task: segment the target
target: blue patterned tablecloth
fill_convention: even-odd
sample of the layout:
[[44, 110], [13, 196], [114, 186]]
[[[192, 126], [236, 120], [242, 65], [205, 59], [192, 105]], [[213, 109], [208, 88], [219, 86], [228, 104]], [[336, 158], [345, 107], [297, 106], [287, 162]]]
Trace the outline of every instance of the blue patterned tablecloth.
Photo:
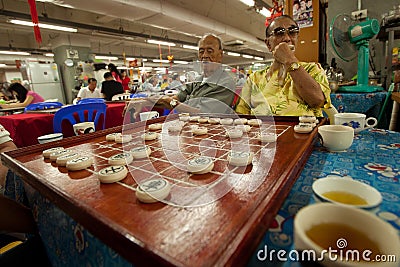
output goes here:
[[380, 110], [388, 92], [374, 92], [372, 93], [334, 93], [330, 94], [332, 103], [340, 113], [348, 112], [366, 113], [370, 111], [369, 116], [373, 116], [377, 118]]
[[[383, 130], [365, 130], [355, 136], [352, 146], [345, 152], [338, 153], [328, 152], [317, 143], [298, 180], [297, 180], [267, 233], [260, 233], [263, 237], [262, 241], [249, 262], [248, 266], [300, 266], [297, 262], [262, 261], [257, 258], [257, 253], [266, 246], [277, 251], [282, 249], [287, 251], [293, 249], [293, 219], [298, 210], [314, 202], [311, 186], [315, 179], [323, 178], [329, 175], [348, 175], [355, 179], [374, 186], [382, 193], [383, 201], [379, 208], [374, 211], [376, 215], [387, 221], [400, 231], [400, 133]], [[132, 265], [86, 230], [82, 226], [29, 186], [25, 187], [28, 201], [38, 225], [41, 237], [44, 242], [52, 266], [130, 266]], [[6, 195], [22, 202], [24, 189], [19, 177], [9, 171], [6, 187]]]
[[271, 261], [262, 259], [264, 253], [260, 253], [258, 258], [257, 256], [258, 251], [282, 250], [289, 251], [293, 249], [293, 227], [294, 217], [298, 210], [305, 206], [315, 203], [312, 191], [312, 184], [316, 179], [323, 178], [329, 175], [350, 176], [354, 179], [361, 181], [374, 187], [381, 192], [383, 200], [380, 206], [372, 211], [379, 217], [388, 222], [400, 232], [400, 133], [391, 132], [384, 130], [365, 130], [356, 135], [352, 146], [345, 152], [328, 152], [318, 144], [316, 146], [299, 177], [277, 215], [269, 230], [263, 237], [248, 266], [301, 266], [296, 262], [285, 262], [279, 261], [275, 256]]

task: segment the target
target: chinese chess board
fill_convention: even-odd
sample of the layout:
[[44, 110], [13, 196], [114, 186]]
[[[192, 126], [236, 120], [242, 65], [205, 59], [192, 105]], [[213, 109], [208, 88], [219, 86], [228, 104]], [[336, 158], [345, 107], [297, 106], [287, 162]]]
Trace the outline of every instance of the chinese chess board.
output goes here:
[[[60, 208], [69, 213], [78, 221], [82, 220], [84, 226], [126, 258], [134, 263], [141, 261], [125, 253], [127, 241], [134, 251], [151, 250], [150, 260], [159, 263], [166, 262], [178, 265], [191, 265], [195, 262], [212, 265], [220, 261], [226, 262], [251, 254], [243, 246], [255, 247], [261, 231], [265, 231], [290, 189], [312, 149], [316, 134], [316, 128], [309, 134], [297, 134], [292, 129], [298, 122], [298, 118], [275, 118], [274, 123], [267, 119], [259, 126], [254, 126], [240, 138], [229, 138], [226, 134], [227, 129], [234, 126], [187, 121], [180, 132], [170, 132], [167, 126], [179, 123], [179, 116], [175, 115], [170, 118], [163, 117], [145, 122], [140, 122], [71, 138], [67, 138], [56, 144], [50, 143], [17, 150], [9, 153], [5, 159], [6, 164], [23, 177], [30, 177], [27, 181], [42, 194], [51, 199], [64, 198]], [[128, 151], [142, 145], [148, 146], [151, 150], [150, 157], [142, 159], [135, 159], [127, 165], [129, 172], [125, 179], [111, 184], [100, 183], [96, 174], [103, 168], [109, 166], [108, 160], [111, 156]], [[70, 171], [43, 157], [41, 151], [56, 146], [61, 146], [93, 157], [94, 163], [87, 169], [79, 171]], [[135, 193], [138, 183], [154, 178], [167, 180], [171, 185], [171, 193], [161, 202], [150, 204], [142, 203], [136, 199]], [[189, 160], [201, 155], [214, 159], [214, 166], [210, 172], [203, 174], [194, 174], [187, 171], [186, 164]], [[233, 150], [251, 151], [254, 155], [251, 165], [241, 167], [233, 166], [227, 161], [227, 154]], [[179, 241], [160, 247], [162, 234], [152, 234], [151, 228], [158, 228], [163, 225], [162, 233], [172, 233], [179, 236], [186, 234], [181, 231], [189, 227], [190, 236], [179, 238]], [[132, 136], [131, 140], [122, 144], [107, 140], [105, 135], [118, 132]], [[276, 136], [276, 142], [261, 142], [259, 138], [260, 132], [273, 132]], [[197, 126], [207, 127], [207, 135], [194, 135], [192, 129]], [[116, 227], [121, 230], [112, 241], [108, 239], [106, 232]], [[153, 140], [144, 141], [143, 136], [146, 132], [155, 132], [158, 137]], [[206, 246], [198, 246], [194, 240], [209, 236]], [[149, 124], [163, 123], [163, 128], [150, 131]], [[135, 241], [127, 240], [127, 232], [145, 246], [141, 248]], [[184, 262], [192, 257], [199, 261]], [[186, 248], [186, 253], [180, 249]], [[92, 227], [95, 223], [99, 227]]]

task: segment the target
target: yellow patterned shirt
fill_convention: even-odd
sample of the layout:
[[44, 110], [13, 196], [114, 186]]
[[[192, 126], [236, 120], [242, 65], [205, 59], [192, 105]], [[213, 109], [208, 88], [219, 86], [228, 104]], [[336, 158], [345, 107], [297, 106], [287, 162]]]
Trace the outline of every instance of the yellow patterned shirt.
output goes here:
[[[242, 90], [239, 101], [235, 109], [237, 113], [245, 114], [258, 115], [296, 116], [309, 115], [320, 117], [322, 116], [322, 108], [310, 108], [293, 89], [293, 82], [289, 72], [287, 75], [282, 86], [279, 85], [278, 80], [278, 70], [274, 72], [268, 81], [266, 75], [269, 68], [268, 68], [255, 72], [249, 76]], [[301, 62], [300, 65], [318, 82], [325, 97], [325, 108], [329, 108], [331, 104], [329, 84], [325, 73], [320, 64]]]

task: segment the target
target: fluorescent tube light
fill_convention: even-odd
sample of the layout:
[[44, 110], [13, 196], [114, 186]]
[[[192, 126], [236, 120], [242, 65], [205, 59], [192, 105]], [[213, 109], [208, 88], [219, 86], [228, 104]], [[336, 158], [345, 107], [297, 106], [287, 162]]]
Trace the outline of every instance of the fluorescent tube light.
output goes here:
[[259, 60], [264, 60], [264, 58], [260, 57], [256, 57], [255, 55], [254, 59]]
[[248, 6], [254, 6], [254, 0], [240, 0], [240, 2], [241, 2]]
[[188, 64], [189, 62], [188, 61], [174, 60], [174, 63], [179, 64]]
[[231, 52], [227, 52], [227, 55], [232, 56], [236, 56], [237, 57], [241, 55], [239, 53]]
[[54, 57], [54, 53], [45, 53], [44, 56], [50, 57]]
[[270, 9], [269, 11], [267, 8], [263, 7], [259, 12], [260, 14], [266, 17], [270, 17], [271, 15]]
[[[72, 32], [76, 32], [79, 31], [75, 28], [60, 26], [48, 24], [43, 23], [39, 23], [38, 26], [41, 28], [56, 30], [61, 31]], [[19, 20], [13, 19], [11, 20], [9, 20], [9, 22], [14, 24], [33, 27], [34, 26], [33, 22]]]
[[169, 63], [169, 61], [167, 60], [153, 59], [152, 61], [155, 63]]
[[176, 46], [176, 44], [171, 42], [162, 41], [150, 39], [146, 41], [148, 42], [146, 43], [157, 44], [168, 46]]
[[112, 56], [103, 56], [99, 55], [98, 57], [96, 54], [95, 59], [111, 60], [118, 60], [118, 57]]
[[187, 45], [183, 45], [182, 48], [194, 50], [198, 50], [198, 47], [196, 46]]
[[242, 54], [242, 57], [250, 59], [255, 58], [253, 56], [245, 54]]
[[27, 52], [13, 51], [0, 51], [0, 54], [15, 55], [22, 55], [27, 56], [31, 55], [31, 54]]
[[7, 65], [6, 64], [2, 64], [1, 62], [0, 67], [7, 67]]

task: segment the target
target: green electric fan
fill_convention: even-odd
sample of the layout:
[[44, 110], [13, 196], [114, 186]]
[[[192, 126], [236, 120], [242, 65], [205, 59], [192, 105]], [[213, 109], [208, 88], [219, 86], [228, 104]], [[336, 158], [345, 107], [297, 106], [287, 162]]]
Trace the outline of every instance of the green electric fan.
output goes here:
[[358, 55], [357, 85], [351, 86], [340, 86], [338, 91], [347, 92], [374, 92], [383, 90], [383, 87], [369, 85], [368, 81], [369, 65], [369, 40], [375, 36], [380, 30], [379, 22], [375, 19], [367, 19], [364, 21], [356, 23], [348, 15], [342, 14], [338, 14], [332, 21], [330, 25], [329, 34], [331, 44], [336, 54], [342, 59], [347, 62], [353, 60]]

